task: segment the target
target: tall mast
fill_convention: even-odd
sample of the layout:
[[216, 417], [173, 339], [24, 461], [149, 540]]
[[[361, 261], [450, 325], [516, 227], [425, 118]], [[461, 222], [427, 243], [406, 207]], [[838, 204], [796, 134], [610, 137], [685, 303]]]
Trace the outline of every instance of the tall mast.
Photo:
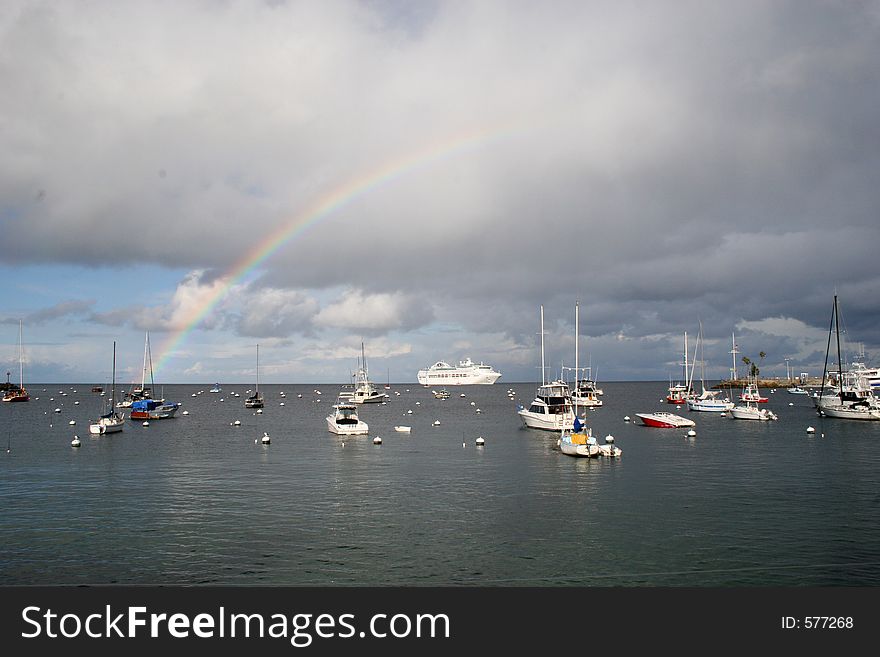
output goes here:
[[115, 382], [116, 360], [116, 340], [113, 343], [113, 360], [112, 375], [111, 398], [111, 409], [115, 412]]
[[256, 347], [256, 393], [259, 394], [259, 344], [257, 344]]
[[[575, 313], [575, 375], [574, 390], [578, 391], [579, 361], [578, 359], [579, 355], [578, 349], [579, 325], [579, 302], [576, 302]], [[576, 416], [578, 411], [578, 395], [575, 398], [575, 405], [574, 410]]]
[[23, 367], [22, 344], [22, 321], [20, 318], [19, 350], [20, 372], [20, 389], [24, 391], [23, 384]]
[[844, 375], [842, 367], [842, 360], [840, 347], [839, 324], [839, 314], [837, 296], [836, 294], [834, 297], [834, 318], [838, 357], [838, 367], [839, 381], [838, 379], [839, 396], [842, 403], [844, 392], [843, 386], [844, 384]]
[[155, 387], [154, 380], [152, 361], [150, 344], [149, 337], [149, 333], [147, 333], [147, 349], [149, 357], [150, 372], [151, 380], [151, 395], [152, 393], [152, 389]]
[[685, 330], [684, 335], [684, 347], [683, 368], [684, 382], [687, 387], [688, 385], [688, 350], [687, 333]]
[[545, 364], [544, 341], [544, 313], [543, 304], [540, 307], [540, 318], [541, 340], [541, 363], [542, 385], [546, 385], [545, 372]]
[[579, 302], [576, 302], [575, 323], [575, 389], [577, 389], [578, 381], [579, 354], [578, 350], [579, 326]]
[[148, 337], [149, 335], [147, 331], [145, 334], [145, 342], [143, 362], [141, 392], [143, 392], [145, 385], [145, 381], [147, 366], [147, 361]]

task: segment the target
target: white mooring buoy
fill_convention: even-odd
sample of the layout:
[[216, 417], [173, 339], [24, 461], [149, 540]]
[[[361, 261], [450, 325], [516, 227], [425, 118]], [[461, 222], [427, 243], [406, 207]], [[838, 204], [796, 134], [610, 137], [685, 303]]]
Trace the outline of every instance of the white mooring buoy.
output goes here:
[[381, 437], [377, 436], [375, 437], [374, 437], [372, 442], [373, 442], [374, 445], [380, 445], [382, 444], [382, 440]]
[[75, 435], [72, 441], [71, 442], [71, 446], [76, 447], [80, 447], [81, 443], [80, 439]]
[[484, 446], [485, 442], [484, 437], [480, 436], [476, 438], [475, 443], [478, 446]]
[[271, 440], [270, 435], [266, 432], [264, 432], [264, 434], [261, 440], [262, 444], [270, 444]]

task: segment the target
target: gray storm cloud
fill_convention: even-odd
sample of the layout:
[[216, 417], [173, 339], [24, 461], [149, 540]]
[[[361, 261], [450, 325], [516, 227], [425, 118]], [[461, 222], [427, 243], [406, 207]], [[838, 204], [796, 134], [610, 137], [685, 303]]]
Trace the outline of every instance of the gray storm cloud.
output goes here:
[[[785, 316], [822, 328], [836, 287], [847, 305], [851, 327], [867, 345], [878, 345], [876, 244], [880, 244], [880, 133], [875, 115], [880, 104], [880, 11], [877, 3], [763, 2], [725, 3], [502, 2], [362, 3], [21, 3], [5, 3], [0, 18], [0, 219], [3, 225], [0, 258], [10, 264], [155, 264], [194, 271], [225, 272], [270, 236], [308, 218], [308, 209], [325, 197], [344, 201], [265, 260], [254, 297], [230, 295], [221, 324], [243, 335], [284, 337], [333, 327], [377, 334], [452, 321], [477, 334], [507, 336], [513, 349], [533, 345], [538, 304], [554, 309], [560, 335], [569, 335], [574, 299], [582, 302], [585, 336], [605, 336], [623, 372], [636, 367], [646, 354], [625, 352], [615, 336], [669, 335], [653, 358], [673, 363], [681, 330], [696, 331], [698, 318], [720, 342], [738, 324]], [[438, 152], [463, 134], [477, 134], [468, 147], [407, 167], [353, 197], [347, 191], [372, 174], [436, 143]], [[175, 307], [140, 316], [139, 325], [175, 322]], [[138, 313], [128, 308], [101, 313], [100, 322], [117, 324]], [[321, 290], [336, 296], [317, 303]]]

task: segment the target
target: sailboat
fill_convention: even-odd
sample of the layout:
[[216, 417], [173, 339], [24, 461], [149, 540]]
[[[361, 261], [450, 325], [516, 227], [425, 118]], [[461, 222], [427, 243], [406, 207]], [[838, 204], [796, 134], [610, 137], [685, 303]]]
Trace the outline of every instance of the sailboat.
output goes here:
[[688, 409], [692, 411], [717, 412], [725, 412], [733, 408], [734, 404], [728, 399], [718, 399], [719, 392], [705, 389], [704, 372], [703, 347], [702, 345], [703, 339], [702, 325], [700, 322], [700, 327], [695, 354], [690, 381], [689, 388], [691, 387], [693, 379], [693, 367], [696, 363], [696, 353], [698, 348], [700, 352], [701, 376], [701, 387], [702, 391], [699, 396], [689, 397], [687, 401]]
[[[130, 414], [131, 419], [146, 420], [172, 418], [179, 408], [180, 404], [176, 402], [168, 403], [163, 399], [156, 400], [151, 398], [152, 390], [154, 384], [149, 335], [147, 331], [145, 339], [145, 364], [142, 377], [141, 389], [134, 389], [134, 395], [141, 397], [131, 403], [132, 410]], [[149, 364], [151, 387], [145, 388], [147, 363]]]
[[22, 340], [22, 323], [20, 319], [19, 343], [20, 382], [18, 388], [14, 388], [9, 381], [9, 372], [7, 372], [7, 381], [6, 390], [2, 400], [4, 402], [25, 402], [29, 401], [29, 395], [23, 384], [23, 363]]
[[264, 401], [259, 389], [259, 343], [256, 346], [256, 387], [254, 395], [247, 398], [245, 402], [245, 408], [264, 408]]
[[685, 330], [684, 335], [684, 353], [682, 365], [683, 367], [683, 379], [685, 383], [677, 382], [673, 384], [670, 377], [670, 384], [666, 398], [667, 403], [679, 405], [685, 405], [688, 395], [688, 387], [686, 383], [688, 378], [687, 337], [687, 333]]
[[89, 432], [92, 434], [102, 435], [108, 433], [113, 433], [122, 431], [124, 426], [125, 420], [124, 414], [115, 410], [115, 383], [116, 361], [116, 343], [114, 340], [113, 347], [113, 359], [112, 378], [111, 399], [108, 412], [101, 415], [97, 421], [89, 425]]
[[538, 389], [535, 398], [527, 409], [521, 406], [517, 412], [526, 427], [554, 431], [573, 430], [575, 415], [568, 386], [565, 382], [559, 380], [547, 383], [545, 375], [546, 371], [544, 353], [544, 310], [542, 305], [540, 309], [541, 343], [541, 362], [542, 384]]
[[[880, 402], [858, 372], [845, 371], [842, 364], [840, 341], [838, 299], [835, 295], [826, 353], [825, 365], [821, 387], [816, 400], [816, 406], [819, 414], [832, 418], [866, 420], [872, 421], [880, 420]], [[836, 388], [836, 395], [833, 397], [825, 392], [825, 385], [831, 341], [832, 328], [836, 336], [838, 366]]]

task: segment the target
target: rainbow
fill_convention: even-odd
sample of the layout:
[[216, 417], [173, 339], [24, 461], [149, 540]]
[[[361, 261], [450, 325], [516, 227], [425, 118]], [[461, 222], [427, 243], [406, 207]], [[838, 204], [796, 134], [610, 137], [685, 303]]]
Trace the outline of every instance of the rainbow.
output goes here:
[[466, 133], [434, 143], [415, 152], [393, 160], [370, 172], [353, 178], [320, 197], [299, 213], [285, 221], [262, 241], [254, 247], [225, 274], [219, 278], [220, 283], [206, 299], [193, 307], [177, 329], [173, 330], [160, 346], [154, 368], [154, 373], [163, 368], [188, 337], [227, 295], [232, 288], [256, 270], [274, 254], [292, 240], [303, 235], [313, 226], [352, 202], [390, 183], [443, 160], [461, 154], [502, 136], [510, 132], [510, 123], [505, 123], [500, 126]]

